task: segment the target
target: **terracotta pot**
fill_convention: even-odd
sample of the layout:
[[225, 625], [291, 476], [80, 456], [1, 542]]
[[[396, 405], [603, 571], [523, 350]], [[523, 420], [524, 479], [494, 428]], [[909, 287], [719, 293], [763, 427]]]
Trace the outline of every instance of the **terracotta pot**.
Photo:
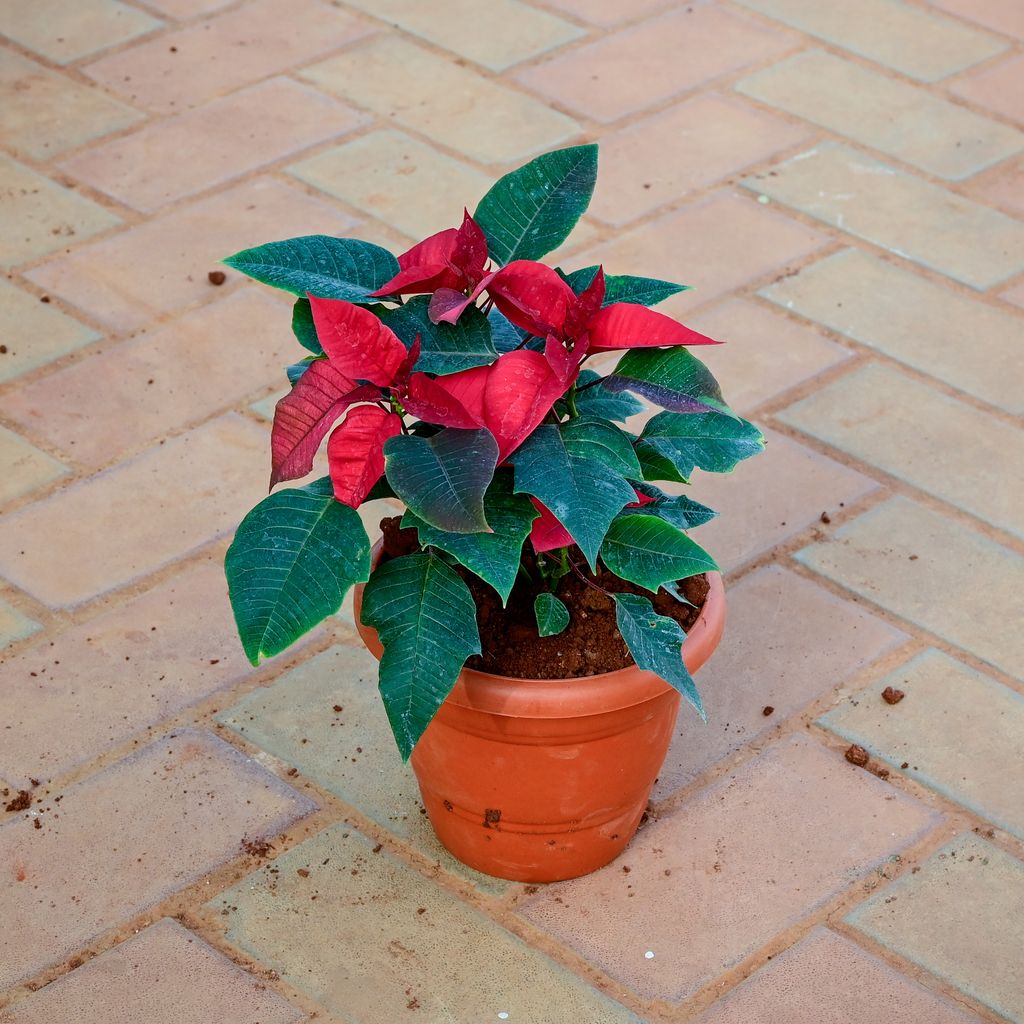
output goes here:
[[[670, 743], [680, 702], [679, 693], [653, 673], [634, 667], [583, 678], [548, 680], [511, 678], [465, 669], [414, 750], [411, 761], [430, 820], [440, 841], [455, 857], [479, 871], [502, 878], [526, 882], [550, 882], [586, 874], [606, 864], [623, 851], [635, 833]], [[710, 590], [700, 616], [683, 644], [683, 658], [694, 674], [714, 652], [724, 630], [725, 598], [721, 576], [709, 573]], [[362, 585], [354, 593], [356, 625], [367, 648], [379, 659], [382, 650], [375, 630], [360, 623]]]

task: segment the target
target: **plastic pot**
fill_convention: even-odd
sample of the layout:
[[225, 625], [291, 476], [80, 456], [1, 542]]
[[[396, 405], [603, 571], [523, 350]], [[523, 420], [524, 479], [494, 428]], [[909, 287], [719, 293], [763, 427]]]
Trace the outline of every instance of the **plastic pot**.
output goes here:
[[[651, 672], [633, 666], [589, 677], [544, 680], [511, 678], [465, 669], [415, 748], [411, 760], [429, 818], [441, 843], [460, 861], [485, 874], [522, 882], [550, 882], [586, 874], [610, 862], [624, 850], [636, 831], [670, 743], [680, 702], [679, 693]], [[708, 574], [710, 589], [698, 621], [688, 632], [682, 654], [691, 675], [703, 665], [717, 647], [725, 625], [725, 594], [720, 574]], [[354, 593], [356, 624], [369, 651], [379, 658], [382, 650], [375, 630], [361, 624], [362, 585]], [[374, 565], [380, 557], [379, 545], [374, 551]]]

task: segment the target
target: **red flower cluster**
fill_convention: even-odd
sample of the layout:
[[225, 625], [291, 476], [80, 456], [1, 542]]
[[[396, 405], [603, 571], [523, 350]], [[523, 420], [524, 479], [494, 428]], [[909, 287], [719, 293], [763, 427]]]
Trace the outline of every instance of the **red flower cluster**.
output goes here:
[[[486, 292], [489, 301], [513, 324], [543, 342], [543, 351], [525, 347], [499, 355], [493, 363], [438, 377], [415, 371], [420, 349], [419, 340], [409, 349], [369, 309], [343, 301], [309, 296], [316, 332], [327, 358], [314, 360], [276, 410], [273, 438], [272, 484], [308, 474], [320, 442], [343, 412], [348, 414], [330, 436], [327, 452], [336, 499], [354, 508], [360, 505], [384, 471], [383, 442], [402, 431], [402, 411], [431, 424], [462, 429], [488, 429], [498, 443], [500, 464], [536, 429], [576, 379], [581, 363], [589, 354], [616, 349], [714, 344], [713, 340], [643, 306], [629, 303], [605, 304], [605, 277], [600, 267], [590, 285], [578, 296], [557, 272], [539, 263], [519, 259], [495, 271], [489, 270], [487, 244], [484, 234], [466, 211], [462, 226], [434, 234], [398, 257], [399, 274], [372, 295], [376, 298], [430, 293], [429, 318], [435, 323], [456, 323], [464, 310]], [[572, 540], [547, 509], [535, 502], [542, 515], [534, 524], [533, 541], [538, 551], [570, 544]]]

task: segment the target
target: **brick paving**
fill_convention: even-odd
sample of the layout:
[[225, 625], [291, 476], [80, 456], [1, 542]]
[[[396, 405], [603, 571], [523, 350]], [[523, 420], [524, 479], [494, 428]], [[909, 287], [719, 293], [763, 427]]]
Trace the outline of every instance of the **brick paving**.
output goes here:
[[[1024, 338], [1024, 8], [1017, 0], [693, 0], [499, 0], [386, 0], [0, 0], [0, 646], [0, 1021], [233, 1023], [567, 1021], [729, 1024], [1024, 1021], [1024, 740], [1022, 347]], [[694, 284], [665, 308], [731, 344], [707, 357], [735, 406], [767, 429], [769, 452], [727, 478], [697, 478], [692, 493], [724, 511], [702, 538], [726, 568], [731, 612], [725, 645], [702, 675], [710, 724], [681, 720], [645, 826], [620, 860], [587, 878], [542, 888], [493, 880], [461, 866], [438, 846], [392, 744], [349, 606], [295, 649], [254, 671], [240, 655], [219, 566], [230, 531], [265, 486], [269, 413], [292, 353], [287, 303], [230, 272], [220, 288], [206, 279], [220, 257], [266, 239], [316, 232], [351, 234], [395, 247], [457, 221], [497, 174], [546, 149], [582, 139], [602, 141], [602, 174], [591, 212], [558, 255], [567, 268], [594, 263]], [[843, 759], [850, 742], [870, 752], [866, 770]]]

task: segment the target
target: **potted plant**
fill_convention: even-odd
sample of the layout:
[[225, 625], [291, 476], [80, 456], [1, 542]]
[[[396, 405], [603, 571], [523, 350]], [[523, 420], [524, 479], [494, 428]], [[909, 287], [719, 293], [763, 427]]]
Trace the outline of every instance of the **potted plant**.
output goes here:
[[[252, 663], [278, 653], [339, 608], [354, 585], [357, 627], [380, 663], [379, 688], [402, 758], [411, 758], [427, 811], [442, 843], [478, 870], [517, 880], [550, 881], [592, 871], [620, 853], [635, 832], [668, 747], [681, 695], [704, 717], [693, 677], [723, 633], [724, 593], [714, 560], [687, 534], [716, 513], [658, 483], [687, 484], [694, 469], [723, 473], [764, 446], [761, 431], [729, 410], [712, 375], [689, 349], [716, 342], [647, 307], [683, 289], [666, 281], [608, 274], [595, 265], [567, 273], [536, 262], [563, 242], [589, 203], [597, 172], [597, 146], [578, 146], [546, 154], [500, 179], [462, 224], [431, 236], [398, 257], [368, 242], [322, 236], [296, 238], [245, 250], [225, 261], [249, 276], [297, 295], [291, 326], [308, 355], [287, 370], [293, 388], [275, 407], [270, 486], [307, 476], [326, 437], [328, 477], [272, 493], [245, 517], [226, 556], [226, 574], [241, 641]], [[380, 498], [399, 499], [406, 511], [382, 521], [383, 537], [373, 548], [356, 508]], [[662, 409], [634, 432], [626, 428], [644, 409], [637, 396]], [[586, 364], [605, 353], [621, 353], [607, 375]]]

